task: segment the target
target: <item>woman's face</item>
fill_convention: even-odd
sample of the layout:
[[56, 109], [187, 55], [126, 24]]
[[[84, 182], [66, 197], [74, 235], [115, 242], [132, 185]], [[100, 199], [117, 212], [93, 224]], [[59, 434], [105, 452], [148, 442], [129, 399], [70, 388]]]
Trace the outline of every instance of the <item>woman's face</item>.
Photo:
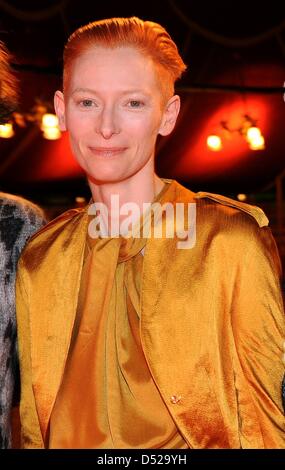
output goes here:
[[133, 47], [120, 47], [112, 49], [97, 46], [89, 49], [74, 61], [71, 67], [68, 85], [68, 91], [64, 98], [60, 92], [56, 93], [55, 104], [62, 128], [69, 131], [71, 146], [76, 159], [89, 178], [99, 183], [113, 183], [125, 180], [140, 172], [147, 165], [153, 165], [155, 145], [158, 134], [166, 135], [170, 133], [174, 126], [179, 109], [179, 96], [172, 97], [168, 102], [163, 104], [162, 94], [157, 74], [157, 70], [151, 59], [144, 56]]

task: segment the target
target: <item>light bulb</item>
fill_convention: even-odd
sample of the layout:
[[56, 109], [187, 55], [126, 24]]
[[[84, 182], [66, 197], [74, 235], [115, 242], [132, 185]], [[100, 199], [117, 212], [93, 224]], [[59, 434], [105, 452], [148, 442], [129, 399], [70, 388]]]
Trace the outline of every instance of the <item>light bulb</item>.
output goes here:
[[10, 138], [14, 136], [14, 132], [12, 123], [8, 123], [0, 125], [0, 137], [3, 138]]
[[257, 136], [256, 137], [256, 138], [250, 140], [249, 143], [249, 148], [252, 150], [261, 150], [265, 148], [265, 141], [263, 136], [261, 135]]
[[49, 128], [57, 127], [58, 125], [58, 119], [56, 115], [54, 114], [49, 113], [45, 113], [42, 117], [42, 129]]
[[207, 146], [213, 151], [218, 151], [222, 149], [222, 142], [220, 137], [216, 135], [209, 135], [207, 138]]
[[61, 133], [60, 130], [56, 127], [48, 127], [43, 130], [43, 137], [48, 140], [56, 140], [60, 138], [61, 137]]
[[253, 141], [261, 136], [261, 132], [259, 128], [257, 127], [251, 126], [253, 127], [249, 127], [246, 134], [248, 142], [249, 141]]

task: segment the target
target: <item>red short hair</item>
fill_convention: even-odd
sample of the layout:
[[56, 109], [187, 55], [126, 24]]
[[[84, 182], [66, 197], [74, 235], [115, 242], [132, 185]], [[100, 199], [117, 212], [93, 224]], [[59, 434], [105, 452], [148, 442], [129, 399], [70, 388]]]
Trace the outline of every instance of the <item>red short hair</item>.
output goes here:
[[0, 124], [5, 122], [9, 120], [11, 114], [15, 109], [17, 105], [17, 86], [16, 80], [14, 76], [11, 71], [9, 62], [10, 58], [9, 54], [4, 44], [0, 42]]
[[149, 21], [144, 21], [136, 17], [128, 18], [113, 18], [92, 22], [76, 30], [69, 38], [64, 51], [64, 89], [67, 89], [67, 85], [71, 67], [74, 60], [91, 47], [94, 46], [100, 46], [111, 48], [126, 46], [134, 47], [144, 55], [150, 57], [158, 68], [164, 95], [168, 98], [173, 95], [174, 89], [174, 83], [180, 78], [186, 67], [179, 53], [176, 45], [166, 30], [160, 24]]

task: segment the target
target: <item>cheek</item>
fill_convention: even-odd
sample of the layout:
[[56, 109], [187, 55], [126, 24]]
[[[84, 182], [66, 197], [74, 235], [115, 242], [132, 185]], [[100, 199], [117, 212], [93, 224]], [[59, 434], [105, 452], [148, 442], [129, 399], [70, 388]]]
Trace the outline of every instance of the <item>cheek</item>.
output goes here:
[[125, 121], [122, 125], [122, 133], [127, 133], [131, 139], [138, 141], [139, 145], [142, 146], [146, 145], [156, 139], [158, 132], [160, 124], [160, 120], [158, 119], [154, 120], [151, 116], [145, 118], [140, 120], [136, 119]]
[[155, 123], [151, 124], [148, 124], [148, 126], [144, 128], [141, 137], [141, 145], [145, 148], [149, 149], [155, 147], [156, 141], [157, 139], [159, 126]]
[[66, 125], [67, 129], [71, 135], [75, 136], [73, 137], [79, 136], [83, 134], [85, 129], [86, 129], [86, 126], [83, 119], [80, 119], [80, 118], [76, 116], [71, 116], [73, 117], [67, 117], [66, 121]]
[[77, 139], [71, 134], [69, 134], [69, 140], [72, 154], [75, 159], [80, 165], [81, 167], [82, 160], [83, 162], [82, 155], [80, 150], [80, 146]]
[[67, 121], [67, 129], [69, 137], [70, 146], [73, 154], [76, 160], [80, 163], [84, 160], [84, 153], [83, 144], [87, 139], [85, 138], [86, 130], [86, 126], [82, 124], [82, 120], [78, 120], [73, 118]]
[[92, 126], [93, 121], [88, 114], [81, 113], [72, 108], [67, 108], [66, 115], [66, 128], [70, 135], [74, 136], [74, 138], [79, 138], [85, 134], [88, 129]]

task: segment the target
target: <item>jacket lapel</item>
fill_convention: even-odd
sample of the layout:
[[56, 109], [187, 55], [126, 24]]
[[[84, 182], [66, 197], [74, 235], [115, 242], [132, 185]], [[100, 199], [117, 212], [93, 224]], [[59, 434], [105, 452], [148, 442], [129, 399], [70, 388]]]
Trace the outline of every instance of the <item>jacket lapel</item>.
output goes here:
[[[215, 356], [215, 342], [212, 335], [215, 322], [214, 311], [209, 306], [213, 290], [211, 274], [205, 276], [205, 269], [203, 263], [206, 234], [199, 232], [199, 213], [197, 219], [197, 241], [193, 247], [188, 249], [178, 249], [179, 238], [149, 239], [146, 246], [142, 279], [141, 308], [141, 338], [146, 359], [153, 377], [168, 409], [190, 447], [198, 448], [217, 447], [229, 447], [228, 433], [224, 432], [225, 424], [215, 393], [215, 378], [212, 373], [211, 355]], [[179, 192], [174, 202], [193, 202], [188, 191], [184, 195], [179, 190], [182, 186], [176, 185]], [[202, 276], [205, 292], [200, 290]], [[218, 437], [213, 441], [213, 435]]]
[[[48, 231], [45, 241], [42, 234], [40, 246], [35, 247], [40, 269], [33, 269], [33, 290], [32, 294], [34, 301], [30, 304], [36, 307], [31, 311], [31, 353], [33, 377], [33, 386], [42, 435], [45, 437], [51, 413], [63, 374], [71, 338], [72, 330], [76, 313], [87, 228], [88, 217], [87, 208], [82, 212], [78, 212], [72, 219], [56, 225], [54, 231], [52, 224]], [[45, 278], [40, 274], [45, 272]]]

